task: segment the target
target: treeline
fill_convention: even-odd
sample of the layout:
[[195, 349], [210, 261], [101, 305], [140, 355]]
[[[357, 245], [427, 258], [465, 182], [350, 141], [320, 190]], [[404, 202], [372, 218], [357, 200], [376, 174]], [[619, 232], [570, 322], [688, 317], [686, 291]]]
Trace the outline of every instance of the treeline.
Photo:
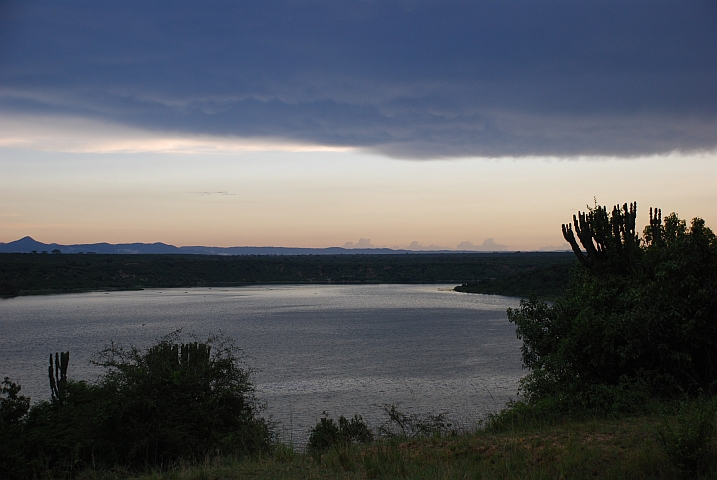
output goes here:
[[497, 278], [489, 278], [476, 282], [465, 283], [455, 288], [457, 292], [523, 297], [527, 297], [532, 294], [542, 299], [552, 300], [562, 294], [569, 285], [572, 273], [571, 272], [575, 265], [574, 261], [526, 269]]
[[0, 296], [6, 296], [96, 290], [215, 286], [232, 286], [279, 283], [288, 284], [435, 283], [463, 283], [476, 284], [531, 271], [549, 271], [553, 267], [559, 268], [556, 272], [566, 272], [575, 260], [569, 252], [530, 252], [518, 253], [351, 255], [241, 256], [158, 255], [36, 254], [0, 254]]

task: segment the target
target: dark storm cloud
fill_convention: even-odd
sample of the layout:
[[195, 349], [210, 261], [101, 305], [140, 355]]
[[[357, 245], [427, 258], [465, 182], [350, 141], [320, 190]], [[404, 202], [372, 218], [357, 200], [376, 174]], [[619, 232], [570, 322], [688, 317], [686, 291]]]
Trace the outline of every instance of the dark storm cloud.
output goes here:
[[0, 112], [80, 115], [163, 132], [276, 137], [296, 141], [366, 148], [401, 157], [445, 157], [471, 155], [631, 155], [715, 149], [717, 142], [717, 1], [518, 1], [503, 0], [492, 2], [444, 1], [140, 2], [23, 2], [3, 4], [0, 14]]

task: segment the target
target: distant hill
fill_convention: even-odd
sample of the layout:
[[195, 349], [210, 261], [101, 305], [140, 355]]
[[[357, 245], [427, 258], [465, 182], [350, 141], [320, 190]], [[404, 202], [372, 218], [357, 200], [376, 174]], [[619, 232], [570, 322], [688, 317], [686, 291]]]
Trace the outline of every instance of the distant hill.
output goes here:
[[321, 248], [298, 248], [265, 246], [225, 247], [188, 246], [180, 247], [159, 242], [150, 244], [144, 243], [115, 244], [105, 243], [62, 245], [54, 243], [48, 244], [37, 241], [27, 236], [19, 240], [7, 243], [0, 243], [0, 253], [52, 253], [54, 249], [62, 253], [129, 254], [192, 254], [215, 255], [291, 255], [314, 254], [368, 254], [397, 253], [397, 251], [389, 249], [347, 249], [339, 247]]
[[54, 243], [48, 244], [37, 241], [27, 236], [18, 240], [7, 243], [0, 243], [0, 253], [50, 253], [59, 249], [59, 253], [131, 254], [190, 254], [213, 255], [327, 255], [386, 254], [409, 253], [460, 253], [460, 251], [449, 250], [441, 251], [419, 251], [383, 248], [368, 248], [364, 249], [354, 248], [349, 249], [341, 247], [315, 248], [303, 248], [260, 246], [213, 247], [199, 246], [188, 246], [178, 247], [159, 242], [150, 244], [142, 243], [116, 244], [102, 243], [88, 244], [62, 245]]

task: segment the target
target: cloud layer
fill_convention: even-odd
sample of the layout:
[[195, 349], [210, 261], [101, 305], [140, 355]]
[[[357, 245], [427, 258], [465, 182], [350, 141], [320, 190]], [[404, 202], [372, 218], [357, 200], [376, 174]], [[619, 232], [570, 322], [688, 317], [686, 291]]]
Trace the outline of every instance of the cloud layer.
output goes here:
[[67, 116], [97, 120], [165, 134], [281, 139], [286, 142], [361, 148], [407, 158], [470, 156], [581, 155], [635, 156], [676, 151], [712, 150], [717, 147], [717, 5], [712, 1], [457, 1], [348, 1], [128, 2], [3, 2], [0, 12], [0, 116]]

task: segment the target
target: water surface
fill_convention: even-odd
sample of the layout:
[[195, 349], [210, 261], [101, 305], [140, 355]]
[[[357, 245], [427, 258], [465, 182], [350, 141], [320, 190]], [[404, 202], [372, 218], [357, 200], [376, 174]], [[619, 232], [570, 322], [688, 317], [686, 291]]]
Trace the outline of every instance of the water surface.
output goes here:
[[486, 412], [498, 410], [510, 396], [514, 398], [521, 375], [520, 344], [515, 335], [515, 327], [506, 320], [505, 308], [518, 306], [518, 299], [508, 297], [461, 294], [447, 290], [452, 286], [428, 285], [307, 285], [228, 288], [159, 289], [130, 292], [93, 293], [14, 298], [0, 302], [0, 377], [9, 376], [23, 386], [23, 393], [36, 400], [48, 398], [47, 359], [50, 352], [70, 350], [70, 378], [93, 380], [100, 373], [88, 363], [93, 354], [112, 341], [144, 347], [178, 328], [203, 338], [220, 331], [234, 338], [245, 353], [247, 363], [257, 371], [254, 377], [260, 399], [267, 403], [267, 414], [280, 423], [284, 438], [300, 443], [325, 409], [332, 415], [361, 413], [373, 426], [383, 420], [382, 405], [397, 404], [407, 412], [446, 412], [459, 424], [468, 427]]

